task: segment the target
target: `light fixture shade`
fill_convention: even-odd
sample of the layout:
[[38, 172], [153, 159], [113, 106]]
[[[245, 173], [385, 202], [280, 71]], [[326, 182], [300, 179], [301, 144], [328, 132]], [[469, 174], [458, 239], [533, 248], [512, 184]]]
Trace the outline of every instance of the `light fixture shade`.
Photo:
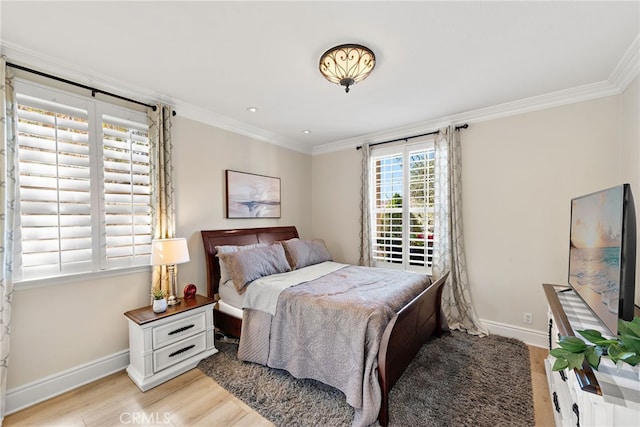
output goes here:
[[189, 262], [190, 260], [186, 238], [171, 238], [169, 239], [158, 239], [152, 241], [151, 256], [151, 265], [174, 265]]
[[325, 78], [331, 82], [345, 86], [345, 90], [348, 94], [350, 86], [368, 77], [375, 66], [375, 55], [370, 49], [364, 46], [356, 44], [344, 44], [332, 48], [327, 51], [321, 56], [319, 66], [320, 71]]

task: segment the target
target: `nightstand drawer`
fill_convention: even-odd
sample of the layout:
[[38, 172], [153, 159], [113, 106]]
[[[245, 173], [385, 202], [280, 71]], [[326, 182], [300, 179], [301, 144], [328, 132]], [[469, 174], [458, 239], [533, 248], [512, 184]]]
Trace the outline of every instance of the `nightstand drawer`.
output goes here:
[[171, 366], [181, 361], [189, 358], [196, 354], [203, 352], [206, 348], [206, 335], [203, 333], [168, 346], [154, 352], [153, 356], [154, 372], [156, 372]]
[[206, 329], [206, 322], [205, 313], [203, 312], [187, 317], [178, 321], [174, 322], [158, 327], [154, 327], [152, 331], [153, 349], [157, 349], [185, 338], [201, 332]]

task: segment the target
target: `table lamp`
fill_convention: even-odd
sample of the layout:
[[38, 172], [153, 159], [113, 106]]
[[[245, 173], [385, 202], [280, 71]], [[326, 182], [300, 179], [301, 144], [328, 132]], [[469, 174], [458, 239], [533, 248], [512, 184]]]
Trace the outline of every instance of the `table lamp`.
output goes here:
[[151, 264], [155, 266], [162, 265], [166, 265], [170, 276], [170, 295], [167, 302], [168, 306], [179, 304], [180, 300], [176, 296], [176, 288], [175, 265], [185, 263], [190, 261], [186, 238], [170, 238], [168, 239], [157, 239], [152, 241], [151, 256]]

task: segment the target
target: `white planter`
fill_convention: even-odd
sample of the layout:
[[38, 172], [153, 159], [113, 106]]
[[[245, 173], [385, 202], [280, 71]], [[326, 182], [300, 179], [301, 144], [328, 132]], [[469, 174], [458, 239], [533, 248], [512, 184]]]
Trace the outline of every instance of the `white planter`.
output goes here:
[[154, 299], [152, 308], [154, 313], [161, 313], [166, 311], [167, 309], [167, 302], [165, 298], [161, 298], [163, 299]]

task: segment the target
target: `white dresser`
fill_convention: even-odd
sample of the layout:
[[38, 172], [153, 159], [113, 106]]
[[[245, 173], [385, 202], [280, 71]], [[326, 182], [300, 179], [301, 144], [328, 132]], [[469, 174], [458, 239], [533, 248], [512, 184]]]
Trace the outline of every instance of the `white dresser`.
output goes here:
[[215, 303], [213, 299], [197, 295], [193, 300], [181, 300], [180, 304], [169, 307], [165, 313], [154, 314], [151, 306], [144, 307], [126, 312], [125, 315], [129, 321], [130, 364], [127, 369], [128, 375], [141, 390], [145, 391], [193, 368], [203, 359], [217, 353], [214, 342], [213, 307]]
[[[554, 410], [556, 426], [640, 426], [640, 380], [638, 373], [640, 366], [632, 367], [627, 364], [616, 367], [608, 358], [602, 357], [599, 370], [593, 370], [586, 361], [582, 369], [571, 371], [566, 370], [553, 372], [552, 368], [555, 358], [549, 355], [545, 363], [550, 396]], [[544, 289], [549, 305], [549, 348], [555, 348], [560, 335], [565, 336], [575, 335], [581, 337], [574, 331], [589, 329], [599, 330], [604, 336], [612, 336], [574, 291], [566, 287], [544, 284]]]

